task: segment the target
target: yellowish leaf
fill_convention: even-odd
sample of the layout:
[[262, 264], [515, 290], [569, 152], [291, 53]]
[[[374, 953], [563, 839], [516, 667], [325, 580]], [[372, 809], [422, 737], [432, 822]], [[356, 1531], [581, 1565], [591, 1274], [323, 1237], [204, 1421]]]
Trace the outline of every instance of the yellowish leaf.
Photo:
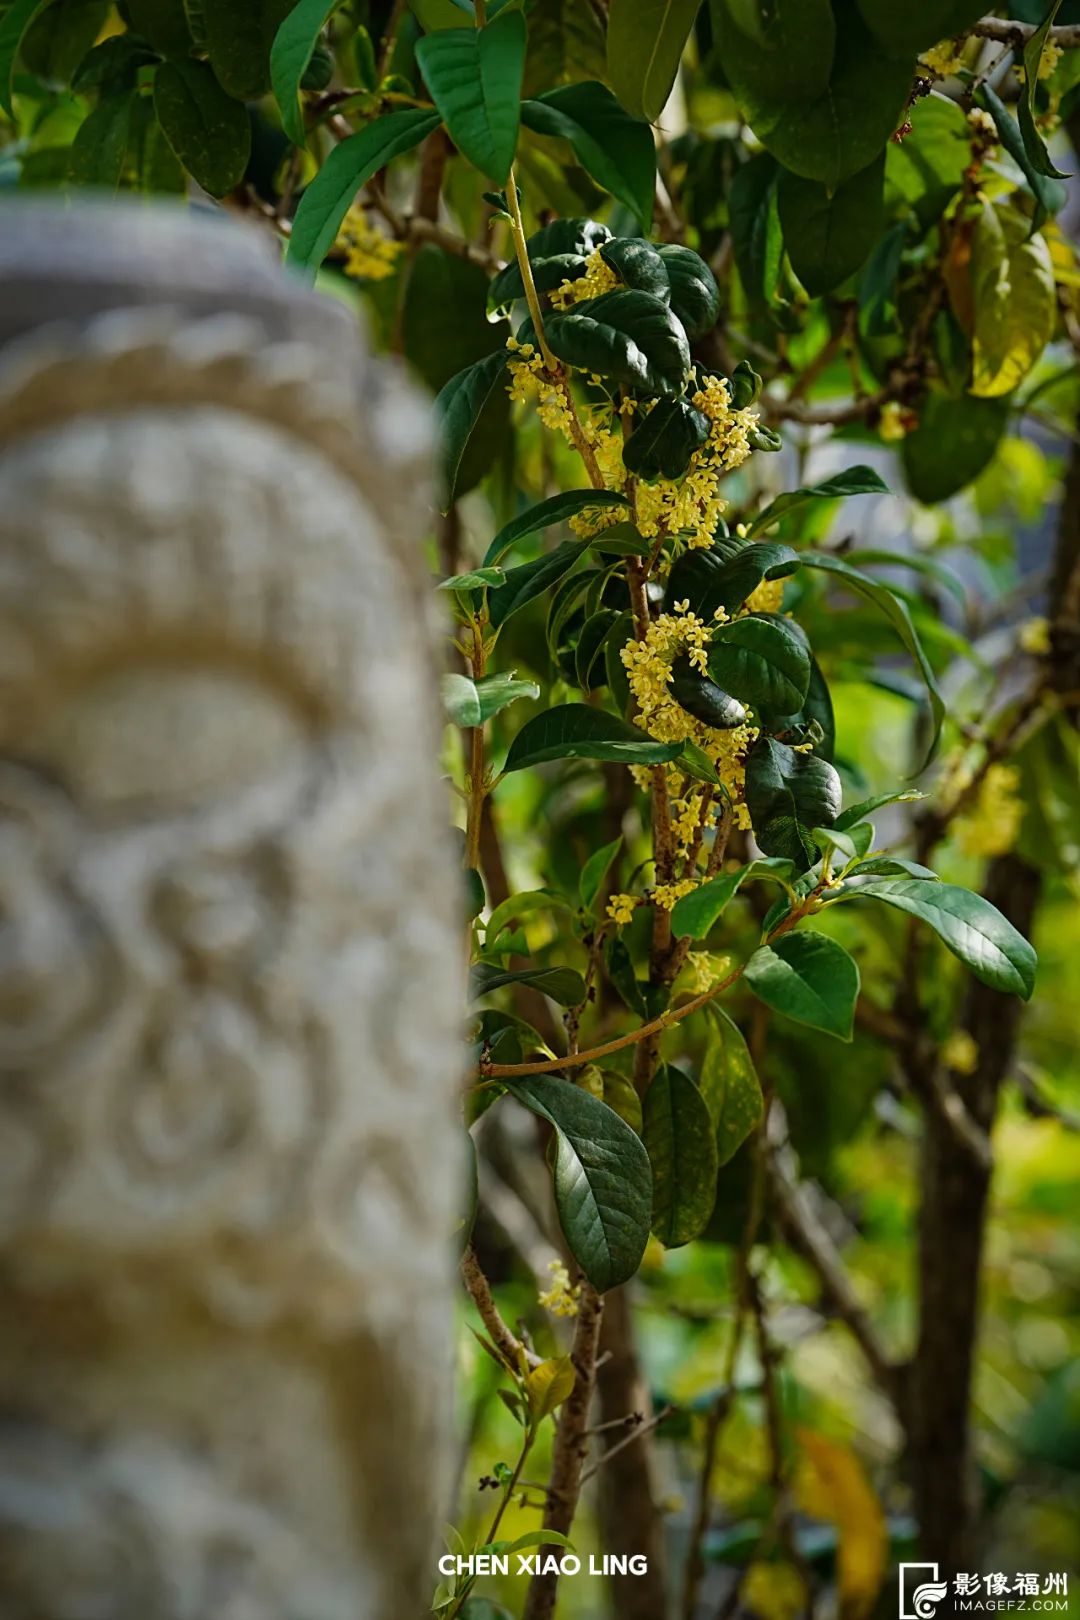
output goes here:
[[997, 397], [1011, 392], [1031, 369], [1052, 335], [1056, 318], [1054, 271], [1049, 245], [1041, 234], [1028, 235], [1029, 221], [1014, 210], [985, 203], [975, 226], [972, 255], [972, 284], [974, 317], [972, 393], [980, 397]]
[[853, 1450], [804, 1427], [795, 1433], [803, 1455], [795, 1483], [799, 1505], [806, 1513], [834, 1524], [839, 1532], [838, 1581], [841, 1620], [860, 1620], [871, 1611], [886, 1573], [888, 1548], [887, 1530], [881, 1506], [860, 1462]]
[[524, 1383], [533, 1428], [565, 1401], [572, 1392], [575, 1382], [575, 1373], [569, 1356], [545, 1360], [529, 1372]]

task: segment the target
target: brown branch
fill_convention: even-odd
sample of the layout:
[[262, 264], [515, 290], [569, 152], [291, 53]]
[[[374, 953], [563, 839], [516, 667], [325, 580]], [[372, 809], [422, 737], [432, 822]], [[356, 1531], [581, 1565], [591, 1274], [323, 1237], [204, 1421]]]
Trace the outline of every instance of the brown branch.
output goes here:
[[[567, 1535], [572, 1527], [580, 1491], [584, 1460], [588, 1449], [588, 1420], [596, 1376], [597, 1355], [603, 1310], [603, 1300], [590, 1283], [583, 1282], [573, 1344], [570, 1355], [576, 1377], [573, 1391], [560, 1409], [548, 1486], [543, 1528]], [[534, 1575], [529, 1587], [523, 1620], [550, 1620], [554, 1613], [557, 1591], [558, 1573]]]
[[[1025, 45], [1038, 26], [1010, 19], [1002, 19], [994, 17], [984, 17], [966, 31], [975, 36], [1021, 48]], [[1065, 49], [1080, 47], [1080, 25], [1058, 25], [1049, 30], [1049, 39], [1060, 48]]]
[[474, 1248], [469, 1244], [462, 1257], [461, 1270], [466, 1286], [493, 1343], [510, 1366], [519, 1370], [522, 1356], [530, 1367], [539, 1366], [541, 1359], [517, 1338], [503, 1319], [493, 1298], [489, 1284], [481, 1268]]

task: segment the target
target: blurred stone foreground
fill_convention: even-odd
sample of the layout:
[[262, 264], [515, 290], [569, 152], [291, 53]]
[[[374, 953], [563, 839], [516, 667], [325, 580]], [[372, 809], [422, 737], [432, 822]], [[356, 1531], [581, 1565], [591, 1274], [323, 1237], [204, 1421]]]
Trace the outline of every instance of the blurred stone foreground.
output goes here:
[[413, 1620], [433, 1590], [448, 1422], [460, 944], [452, 859], [444, 844], [420, 555], [428, 447], [424, 415], [403, 383], [373, 362], [346, 311], [289, 281], [263, 238], [215, 217], [133, 206], [4, 204], [0, 210], [0, 1608], [1, 1620]]

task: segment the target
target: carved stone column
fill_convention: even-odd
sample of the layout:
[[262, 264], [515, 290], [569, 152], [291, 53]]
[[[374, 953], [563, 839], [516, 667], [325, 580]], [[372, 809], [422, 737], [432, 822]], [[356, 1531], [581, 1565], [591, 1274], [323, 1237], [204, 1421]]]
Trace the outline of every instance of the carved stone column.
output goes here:
[[4, 204], [0, 251], [0, 1609], [3, 1620], [414, 1620], [433, 1586], [448, 1411], [460, 937], [439, 791], [419, 556], [428, 443], [423, 414], [401, 382], [365, 355], [347, 312], [290, 284], [261, 238], [216, 218], [112, 207], [57, 211]]

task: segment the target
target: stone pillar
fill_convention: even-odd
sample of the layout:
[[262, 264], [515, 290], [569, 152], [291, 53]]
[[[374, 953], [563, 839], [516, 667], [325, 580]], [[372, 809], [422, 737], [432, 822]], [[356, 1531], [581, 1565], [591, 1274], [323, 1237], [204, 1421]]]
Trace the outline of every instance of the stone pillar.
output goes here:
[[1, 1620], [414, 1620], [434, 1586], [449, 1411], [460, 943], [452, 856], [444, 837], [421, 560], [428, 439], [424, 413], [401, 381], [368, 356], [346, 310], [290, 283], [262, 236], [213, 216], [100, 205], [66, 210], [3, 203], [0, 251], [0, 1611]]

